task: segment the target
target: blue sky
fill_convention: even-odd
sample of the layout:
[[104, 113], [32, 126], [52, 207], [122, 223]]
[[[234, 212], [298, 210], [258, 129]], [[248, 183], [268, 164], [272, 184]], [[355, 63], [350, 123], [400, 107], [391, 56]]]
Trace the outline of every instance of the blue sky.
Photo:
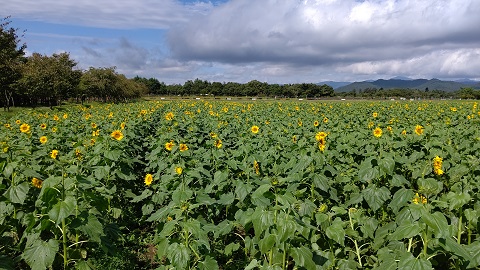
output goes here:
[[403, 76], [412, 78], [469, 79], [480, 80], [480, 0], [363, 0], [233, 0], [211, 1], [181, 0], [68, 0], [61, 2], [53, 0], [3, 0], [0, 16], [11, 16], [12, 26], [27, 30], [23, 38], [29, 54], [36, 52], [47, 55], [68, 51], [81, 69], [116, 66], [118, 72], [130, 76], [154, 77], [169, 84], [180, 83], [198, 78], [205, 80], [247, 82], [254, 79], [271, 83], [287, 83], [332, 81], [356, 81]]

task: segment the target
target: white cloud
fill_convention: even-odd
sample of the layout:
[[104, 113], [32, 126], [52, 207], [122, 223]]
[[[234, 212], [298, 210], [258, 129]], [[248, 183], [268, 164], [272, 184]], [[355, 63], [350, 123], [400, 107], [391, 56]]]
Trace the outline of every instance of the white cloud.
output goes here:
[[160, 1], [152, 0], [140, 0], [136, 1], [124, 0], [103, 0], [99, 1], [95, 0], [64, 1], [48, 0], [23, 0], [21, 1], [6, 1], [6, 3], [2, 3], [2, 9], [1, 14], [10, 15], [16, 18], [41, 21], [45, 22], [105, 28], [130, 29], [141, 28], [168, 28], [173, 24], [188, 21], [191, 17], [208, 12], [214, 5], [209, 2], [196, 2], [185, 5], [178, 1], [174, 0], [164, 0]]

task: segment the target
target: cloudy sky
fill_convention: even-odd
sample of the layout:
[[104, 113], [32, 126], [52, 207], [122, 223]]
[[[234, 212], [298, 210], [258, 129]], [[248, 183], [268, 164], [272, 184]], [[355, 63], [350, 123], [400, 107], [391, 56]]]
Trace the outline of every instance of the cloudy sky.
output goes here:
[[244, 83], [254, 79], [271, 83], [287, 83], [331, 81], [356, 81], [404, 76], [412, 78], [469, 79], [480, 80], [480, 0], [215, 0], [53, 0], [1, 0], [0, 17], [11, 16], [12, 26], [27, 30], [23, 39], [27, 44], [28, 53], [36, 52], [48, 55], [67, 51], [77, 61], [80, 68], [116, 66], [118, 72], [129, 76], [155, 77], [168, 84], [197, 79], [224, 82], [232, 81]]

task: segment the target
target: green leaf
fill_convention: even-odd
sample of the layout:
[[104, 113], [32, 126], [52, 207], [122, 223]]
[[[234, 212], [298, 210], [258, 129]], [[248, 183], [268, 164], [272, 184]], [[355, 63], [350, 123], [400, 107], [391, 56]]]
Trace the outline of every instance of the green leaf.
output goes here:
[[216, 260], [207, 255], [203, 261], [198, 263], [200, 264], [198, 265], [200, 270], [218, 270], [219, 268], [218, 264]]
[[122, 153], [122, 151], [120, 150], [111, 150], [104, 153], [105, 158], [109, 159], [113, 161], [118, 161]]
[[343, 223], [340, 218], [336, 218], [332, 224], [326, 229], [326, 233], [327, 237], [333, 240], [339, 244], [343, 247], [344, 245], [345, 235], [345, 231], [343, 227]]
[[147, 222], [158, 221], [164, 221], [166, 218], [171, 209], [170, 207], [163, 207], [159, 209], [154, 213], [147, 219]]
[[43, 270], [51, 266], [55, 258], [55, 256], [59, 249], [59, 244], [57, 240], [51, 239], [47, 242], [39, 239], [36, 239], [26, 247], [22, 255], [22, 257], [33, 270]]
[[328, 182], [328, 178], [324, 175], [320, 174], [315, 174], [313, 178], [313, 184], [317, 187], [326, 192], [329, 190], [330, 186]]
[[379, 166], [380, 168], [385, 174], [390, 175], [393, 173], [395, 166], [395, 161], [391, 157], [387, 157], [382, 159], [379, 161]]
[[444, 215], [440, 212], [436, 212], [432, 214], [431, 214], [426, 211], [425, 211], [421, 217], [422, 220], [432, 229], [434, 233], [437, 238], [441, 238], [445, 237], [447, 238], [452, 236], [449, 233], [449, 226], [447, 221]]
[[83, 260], [76, 262], [75, 266], [77, 270], [86, 270], [95, 269], [91, 267], [91, 265], [86, 261]]
[[217, 202], [218, 204], [225, 205], [229, 205], [233, 203], [235, 199], [235, 195], [232, 193], [228, 193], [226, 194], [222, 194]]
[[74, 211], [76, 203], [75, 198], [72, 196], [67, 196], [64, 201], [60, 201], [52, 207], [52, 208], [48, 213], [49, 217], [57, 224], [59, 224], [62, 220], [71, 215], [74, 214]]
[[368, 182], [378, 177], [379, 176], [379, 172], [378, 168], [374, 167], [373, 168], [370, 160], [366, 160], [361, 164], [358, 172], [358, 176], [361, 182]]
[[457, 256], [462, 257], [465, 261], [470, 262], [474, 260], [473, 256], [470, 254], [464, 246], [456, 242], [453, 238], [449, 237], [445, 238], [443, 238], [439, 240], [439, 245], [443, 247], [445, 250], [451, 252]]
[[134, 203], [137, 202], [144, 200], [144, 199], [150, 197], [148, 196], [152, 195], [153, 191], [149, 189], [145, 189], [142, 193], [142, 194], [139, 195], [134, 197], [130, 202]]
[[273, 234], [266, 234], [263, 239], [260, 239], [259, 242], [259, 248], [261, 252], [265, 254], [269, 252], [272, 248], [274, 245], [276, 241], [276, 236]]
[[236, 243], [229, 243], [226, 247], [225, 245], [224, 254], [227, 256], [231, 256], [233, 252], [238, 250], [240, 248], [240, 244]]
[[11, 162], [9, 163], [5, 166], [3, 170], [3, 174], [5, 177], [6, 178], [10, 178], [11, 175], [16, 167], [17, 167], [18, 163], [19, 162]]
[[406, 238], [410, 238], [420, 233], [421, 229], [417, 221], [412, 223], [407, 221], [405, 222], [404, 222], [394, 230], [394, 231], [389, 237], [390, 240], [401, 240]]
[[427, 196], [428, 197], [432, 195], [435, 195], [439, 193], [443, 190], [443, 183], [432, 178], [422, 179], [424, 178], [420, 178], [417, 180], [417, 184], [419, 188], [419, 192]]
[[395, 192], [395, 193], [389, 205], [392, 209], [394, 213], [398, 213], [399, 210], [403, 207], [408, 204], [409, 200], [410, 202], [414, 196], [414, 192], [413, 191], [409, 189], [402, 188]]
[[9, 187], [4, 194], [4, 195], [10, 202], [15, 203], [23, 204], [26, 198], [26, 196], [30, 187], [30, 185], [26, 182], [20, 183], [22, 184], [11, 186]]
[[13, 259], [4, 255], [0, 255], [0, 270], [14, 270], [14, 263]]
[[178, 189], [174, 191], [172, 195], [172, 200], [175, 204], [180, 205], [184, 202], [192, 198], [193, 192], [190, 190], [186, 190]]
[[375, 184], [372, 185], [368, 185], [370, 186], [363, 190], [362, 189], [362, 193], [364, 198], [367, 202], [370, 207], [375, 211], [379, 209], [384, 203], [384, 202], [390, 198], [390, 191], [385, 187], [377, 188]]
[[189, 249], [183, 244], [175, 243], [171, 244], [167, 252], [167, 257], [173, 265], [179, 269], [186, 269], [189, 262]]
[[393, 175], [392, 180], [391, 178], [390, 182], [392, 185], [393, 186], [401, 187], [406, 186], [410, 186], [411, 184], [411, 183], [407, 181], [405, 177], [402, 175], [401, 175], [395, 174], [397, 175]]
[[462, 207], [466, 204], [470, 202], [471, 198], [469, 194], [464, 192], [458, 194], [453, 192], [449, 192], [447, 195], [448, 202], [449, 202], [449, 210], [458, 209]]
[[83, 232], [89, 236], [91, 241], [98, 242], [102, 241], [100, 237], [104, 235], [103, 232], [103, 227], [99, 220], [98, 221], [97, 217], [92, 214], [89, 214], [88, 217], [87, 222], [86, 224], [79, 227], [79, 230]]
[[401, 270], [428, 270], [433, 269], [430, 261], [422, 257], [418, 258], [416, 258], [410, 253], [405, 253], [404, 255], [400, 257], [398, 264], [398, 269]]
[[258, 261], [255, 259], [254, 258], [244, 270], [250, 270], [254, 269], [260, 265]]
[[292, 248], [289, 250], [289, 254], [291, 255], [294, 260], [296, 266], [301, 266], [307, 269], [316, 269], [316, 266], [314, 261], [313, 260], [313, 255], [310, 249], [304, 246], [303, 246], [296, 248]]

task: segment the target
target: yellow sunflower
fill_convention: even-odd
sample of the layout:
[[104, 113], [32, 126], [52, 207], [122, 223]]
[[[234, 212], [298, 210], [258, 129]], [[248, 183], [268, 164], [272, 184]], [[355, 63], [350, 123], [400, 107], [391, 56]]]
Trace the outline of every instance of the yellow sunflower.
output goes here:
[[56, 159], [59, 152], [58, 150], [52, 150], [50, 156], [51, 158]]
[[416, 125], [415, 129], [415, 133], [418, 135], [422, 135], [424, 130], [423, 128], [424, 127], [420, 125]]
[[174, 142], [170, 141], [170, 142], [165, 143], [165, 146], [166, 150], [171, 151], [175, 145]]
[[25, 123], [20, 126], [20, 131], [23, 133], [28, 133], [30, 130], [30, 126], [27, 124]]
[[42, 188], [43, 181], [39, 179], [34, 177], [31, 182], [32, 182], [32, 185], [37, 188], [39, 189]]
[[144, 177], [144, 181], [145, 185], [149, 186], [149, 184], [150, 186], [153, 180], [153, 178], [152, 174], [146, 174], [145, 179]]
[[120, 130], [116, 130], [111, 133], [111, 137], [119, 141], [123, 139], [124, 135], [123, 134]]
[[259, 131], [259, 127], [255, 125], [251, 127], [251, 132], [255, 134], [257, 134]]
[[378, 138], [382, 136], [382, 129], [378, 127], [374, 129], [373, 134], [374, 136]]
[[179, 149], [181, 152], [186, 151], [189, 149], [187, 145], [182, 143], [182, 144], [179, 145]]
[[45, 144], [48, 140], [46, 136], [41, 136], [39, 140], [41, 144]]

